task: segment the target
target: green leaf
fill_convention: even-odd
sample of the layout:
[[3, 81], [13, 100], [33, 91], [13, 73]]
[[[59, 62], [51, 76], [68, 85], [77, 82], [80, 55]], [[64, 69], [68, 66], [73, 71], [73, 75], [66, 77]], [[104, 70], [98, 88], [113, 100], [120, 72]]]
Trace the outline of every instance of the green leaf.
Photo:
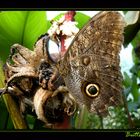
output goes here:
[[134, 122], [136, 128], [139, 129], [140, 129], [140, 119], [135, 119]]
[[4, 12], [1, 12], [0, 15], [0, 56], [3, 62], [4, 60], [4, 63], [9, 54], [11, 45], [18, 43], [22, 45], [25, 45], [25, 47], [32, 48], [36, 40], [40, 35], [45, 33], [46, 32], [48, 27], [47, 28], [46, 12], [44, 11], [8, 11]]
[[12, 121], [15, 129], [27, 129], [26, 123], [25, 120], [24, 120], [19, 108], [19, 106], [17, 106], [17, 105], [11, 96], [12, 95], [7, 94], [3, 94], [5, 95], [2, 95], [8, 111], [10, 115]]
[[125, 87], [126, 88], [131, 86], [132, 82], [131, 78], [129, 76], [125, 71], [124, 73], [124, 77], [123, 84]]
[[8, 121], [8, 117], [9, 117], [7, 109], [3, 100], [2, 96], [0, 96], [0, 129], [6, 129]]
[[48, 27], [47, 26], [47, 21], [46, 12], [44, 11], [30, 11], [26, 16], [26, 17], [23, 30], [23, 37], [22, 41], [24, 41], [20, 44], [23, 44], [25, 47], [32, 48], [34, 44], [40, 35], [41, 35], [47, 32]]
[[123, 11], [124, 15], [125, 14], [129, 11]]
[[79, 22], [78, 23], [77, 27], [80, 29], [90, 20], [90, 17], [82, 13], [78, 12], [76, 12], [75, 19], [75, 21]]
[[[77, 27], [80, 29], [89, 21], [90, 17], [82, 13], [78, 12], [76, 12], [75, 18], [74, 16], [75, 21], [79, 22], [78, 23]], [[59, 20], [62, 16], [63, 15], [66, 13], [62, 13], [58, 15], [52, 20]]]
[[10, 116], [8, 118], [6, 129], [9, 130], [10, 129], [14, 129], [14, 126]]
[[7, 57], [9, 53], [10, 46], [15, 43], [21, 43], [22, 41], [22, 34], [25, 20], [27, 13], [28, 12], [11, 11], [9, 12], [1, 12], [0, 15], [0, 56], [2, 60], [6, 60]]
[[[9, 114], [6, 107], [3, 99], [1, 95], [0, 97], [0, 129], [6, 129], [8, 121], [9, 115], [7, 114]], [[4, 78], [5, 80], [2, 68], [3, 63], [0, 61], [0, 88], [3, 88], [4, 86]]]
[[138, 21], [139, 17], [139, 11], [128, 11], [125, 16], [125, 19], [127, 26], [130, 25], [134, 24]]
[[65, 13], [61, 13], [57, 15], [57, 16], [52, 19], [56, 21], [58, 20], [66, 13], [64, 12]]
[[132, 81], [133, 81], [132, 84], [132, 94], [134, 98], [134, 101], [138, 101], [139, 93], [139, 91], [137, 90], [139, 90], [137, 82], [137, 77], [134, 75], [133, 74]]
[[26, 117], [26, 121], [28, 124], [29, 129], [33, 129], [35, 124], [36, 118], [33, 116], [29, 114], [27, 114]]
[[135, 111], [137, 110], [137, 106], [138, 106], [137, 102], [128, 102], [128, 108], [130, 112]]
[[138, 31], [138, 32], [134, 38], [131, 43], [132, 43], [133, 47], [136, 48], [140, 43], [140, 31]]
[[4, 82], [5, 78], [3, 70], [3, 64], [1, 60], [0, 63], [0, 88], [3, 88], [5, 86]]
[[88, 124], [87, 125], [88, 117], [89, 112], [88, 112], [86, 107], [83, 105], [83, 106], [79, 112], [79, 114], [76, 114], [75, 117], [75, 128], [78, 129], [86, 129]]
[[125, 26], [124, 35], [124, 47], [126, 47], [134, 38], [138, 32], [140, 28], [140, 16], [139, 11], [128, 11], [125, 16], [125, 20], [127, 24], [126, 28]]

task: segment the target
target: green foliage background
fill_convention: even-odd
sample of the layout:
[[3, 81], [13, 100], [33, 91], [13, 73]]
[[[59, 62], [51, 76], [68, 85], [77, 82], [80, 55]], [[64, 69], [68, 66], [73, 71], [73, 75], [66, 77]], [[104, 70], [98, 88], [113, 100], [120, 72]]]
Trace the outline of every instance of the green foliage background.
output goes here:
[[[5, 62], [10, 52], [10, 48], [13, 44], [18, 43], [22, 45], [31, 49], [33, 48], [34, 44], [39, 36], [47, 32], [47, 31], [51, 25], [49, 20], [47, 20], [46, 11], [5, 11], [0, 13], [0, 70], [0, 88], [4, 87], [4, 78], [2, 68], [2, 66]], [[133, 58], [134, 66], [130, 69], [131, 75], [124, 72], [124, 78], [123, 82], [124, 88], [124, 94], [127, 100], [130, 95], [134, 98], [126, 101], [127, 106], [135, 127], [136, 128], [140, 128], [140, 89], [139, 91], [140, 83], [140, 54], [135, 51], [139, 46], [140, 42], [140, 15], [139, 11], [125, 11], [125, 19], [127, 24], [125, 29], [124, 36], [124, 47], [127, 47], [130, 42], [134, 48], [132, 54]], [[16, 104], [13, 100], [9, 95], [2, 95], [0, 98], [0, 130], [19, 129], [45, 129], [40, 121], [36, 119], [36, 115], [32, 114], [27, 114], [24, 119], [22, 117]], [[71, 119], [74, 119], [74, 127], [78, 128], [82, 128], [84, 129], [89, 128], [102, 129], [100, 122], [100, 118], [86, 113], [86, 109], [85, 111], [80, 113], [82, 114], [80, 118], [76, 115]], [[90, 17], [79, 12], [76, 13], [75, 19], [78, 23], [78, 28], [82, 28], [85, 23], [90, 19]], [[126, 119], [117, 109], [114, 111], [117, 115], [112, 119], [118, 124], [123, 119], [120, 117], [124, 117]], [[110, 129], [114, 128], [118, 128], [112, 126], [112, 123], [108, 124], [108, 126], [104, 127]], [[61, 14], [54, 18], [57, 19], [63, 14]], [[123, 128], [129, 128], [128, 127], [121, 127]], [[13, 113], [17, 111], [17, 114]], [[94, 127], [91, 125], [94, 124]], [[21, 122], [20, 124], [17, 122]]]

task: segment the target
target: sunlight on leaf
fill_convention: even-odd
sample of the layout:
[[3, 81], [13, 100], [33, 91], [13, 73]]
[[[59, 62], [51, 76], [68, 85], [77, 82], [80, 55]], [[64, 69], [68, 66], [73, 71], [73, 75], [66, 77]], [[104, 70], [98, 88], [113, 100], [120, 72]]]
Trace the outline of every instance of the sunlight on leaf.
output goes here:
[[140, 16], [139, 11], [128, 11], [125, 16], [125, 20], [127, 24], [126, 28], [125, 26], [124, 37], [124, 47], [126, 47], [134, 38], [138, 32], [140, 28]]
[[78, 12], [77, 12], [75, 16], [75, 19], [78, 23], [77, 27], [80, 29], [90, 20], [90, 17], [82, 13]]
[[6, 11], [0, 13], [0, 56], [3, 62], [4, 60], [4, 63], [7, 58], [10, 51], [10, 48], [12, 44], [18, 43], [22, 45], [25, 45], [25, 47], [32, 48], [38, 37], [46, 32], [48, 27], [47, 26], [47, 22], [46, 11]]
[[125, 16], [125, 20], [127, 24], [126, 26], [133, 24], [134, 24], [138, 21], [139, 17], [139, 13], [140, 13], [139, 11], [128, 11]]
[[23, 41], [22, 43], [25, 47], [32, 48], [34, 44], [40, 35], [41, 35], [47, 32], [47, 21], [46, 12], [44, 11], [30, 11], [26, 17], [24, 25], [23, 33], [23, 37], [22, 41]]

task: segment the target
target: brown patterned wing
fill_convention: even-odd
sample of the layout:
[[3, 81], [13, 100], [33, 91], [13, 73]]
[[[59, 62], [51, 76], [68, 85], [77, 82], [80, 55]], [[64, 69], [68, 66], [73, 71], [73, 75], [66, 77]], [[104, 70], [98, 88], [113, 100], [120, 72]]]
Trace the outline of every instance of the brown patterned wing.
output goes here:
[[76, 100], [79, 106], [85, 104], [90, 112], [94, 112], [103, 115], [107, 114], [108, 106], [112, 106], [119, 105], [122, 101], [122, 77], [119, 64], [120, 63], [119, 54], [123, 40], [123, 32], [125, 24], [123, 17], [117, 12], [109, 11], [101, 12], [92, 18], [80, 31], [76, 36], [72, 42], [69, 48], [64, 57], [58, 64], [58, 68], [60, 72], [64, 78], [66, 85]]

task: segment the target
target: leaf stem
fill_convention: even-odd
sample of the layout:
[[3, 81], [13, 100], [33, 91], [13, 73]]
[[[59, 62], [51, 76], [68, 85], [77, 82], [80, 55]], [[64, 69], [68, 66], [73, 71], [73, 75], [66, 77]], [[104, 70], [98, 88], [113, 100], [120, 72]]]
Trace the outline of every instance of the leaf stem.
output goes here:
[[7, 108], [12, 120], [13, 124], [16, 130], [17, 129], [27, 129], [27, 126], [24, 119], [23, 118], [21, 112], [20, 112], [18, 107], [15, 102], [12, 98], [11, 95], [7, 94], [5, 94], [1, 96], [3, 97], [3, 98]]
[[127, 117], [128, 115], [128, 120], [130, 128], [135, 128], [134, 123], [131, 118], [128, 108], [126, 99], [124, 95], [123, 96], [124, 108], [126, 109]]
[[[16, 130], [17, 129], [27, 129], [27, 126], [25, 120], [23, 118], [18, 106], [17, 105], [13, 99], [10, 94], [3, 94], [1, 95], [5, 103], [10, 116], [11, 116], [11, 119]], [[5, 86], [4, 79], [5, 79], [4, 74], [2, 68], [2, 64], [3, 64], [0, 60], [0, 88], [4, 87]]]

